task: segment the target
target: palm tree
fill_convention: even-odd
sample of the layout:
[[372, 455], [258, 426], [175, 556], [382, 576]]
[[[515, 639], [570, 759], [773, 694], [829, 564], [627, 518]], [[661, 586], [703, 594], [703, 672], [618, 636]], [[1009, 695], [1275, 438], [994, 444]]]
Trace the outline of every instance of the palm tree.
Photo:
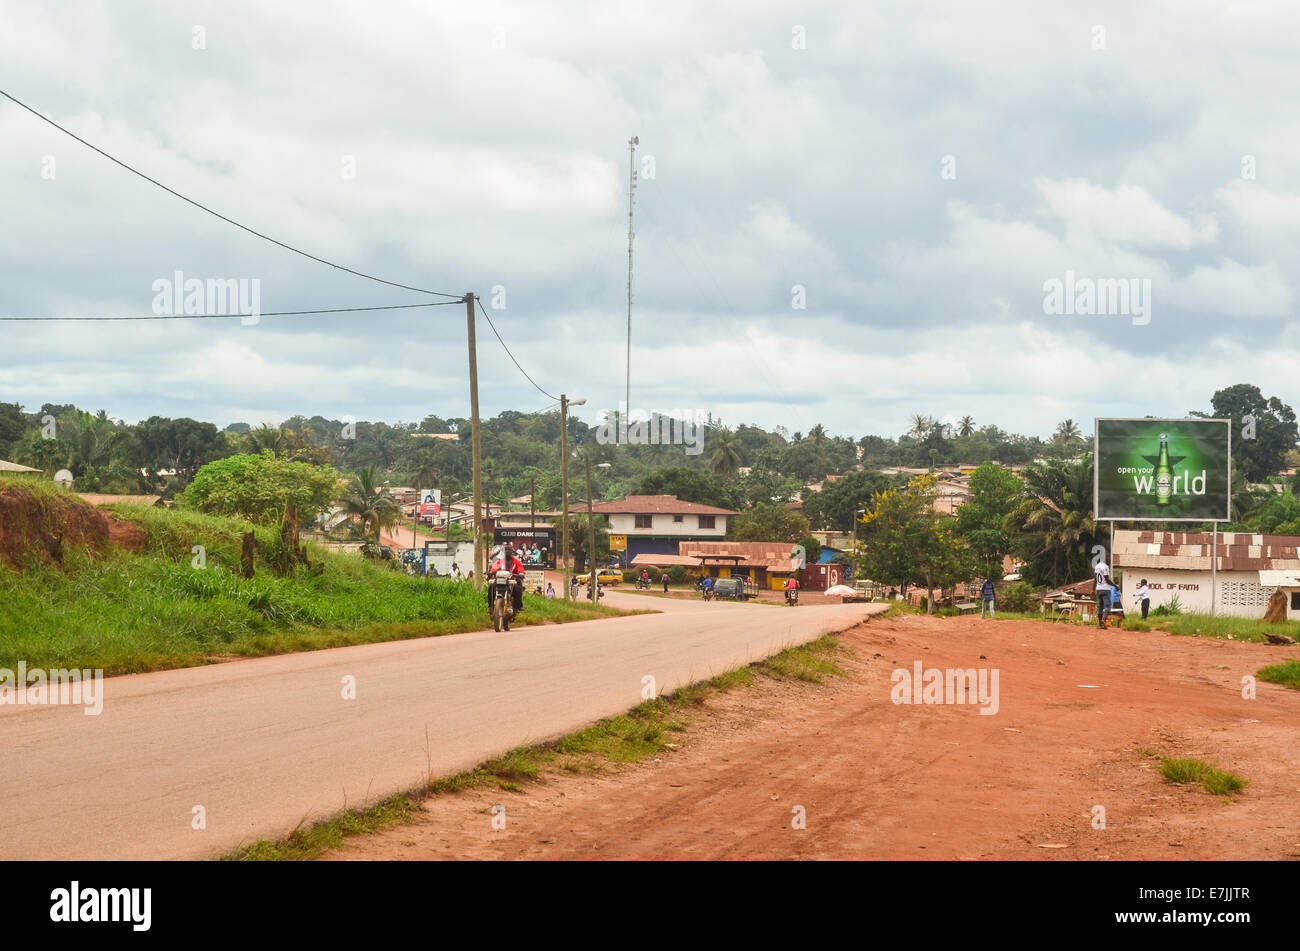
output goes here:
[[723, 429], [718, 431], [709, 437], [711, 447], [707, 462], [710, 470], [716, 474], [726, 477], [732, 476], [743, 463], [739, 445], [735, 436], [731, 431]]
[[959, 423], [959, 435], [962, 437], [969, 437], [973, 435], [974, 431], [974, 421], [970, 414], [962, 417]]
[[432, 488], [441, 478], [441, 472], [436, 463], [432, 454], [429, 450], [423, 450], [416, 457], [414, 461], [415, 467], [413, 474], [416, 491], [420, 492], [427, 488]]
[[929, 416], [922, 414], [913, 414], [911, 417], [911, 427], [908, 431], [908, 434], [919, 440], [925, 437], [933, 425], [933, 421]]
[[258, 427], [247, 432], [242, 439], [242, 447], [246, 453], [259, 454], [263, 451], [268, 450], [278, 453], [285, 448], [287, 440], [284, 430], [278, 427], [272, 427], [268, 424], [264, 423]]
[[1080, 429], [1071, 418], [1067, 418], [1058, 424], [1052, 438], [1053, 443], [1060, 445], [1066, 445], [1082, 438]]
[[341, 501], [346, 512], [359, 517], [366, 532], [373, 532], [375, 544], [379, 543], [381, 529], [396, 526], [399, 506], [378, 481], [378, 470], [372, 465], [359, 470], [350, 483]]
[[1027, 466], [1023, 473], [1025, 497], [1008, 515], [1005, 524], [1021, 554], [1027, 558], [1026, 578], [1033, 583], [1056, 585], [1067, 584], [1087, 577], [1092, 547], [1097, 542], [1097, 528], [1092, 509], [1093, 463], [1090, 452], [1079, 462], [1055, 460], [1043, 464]]

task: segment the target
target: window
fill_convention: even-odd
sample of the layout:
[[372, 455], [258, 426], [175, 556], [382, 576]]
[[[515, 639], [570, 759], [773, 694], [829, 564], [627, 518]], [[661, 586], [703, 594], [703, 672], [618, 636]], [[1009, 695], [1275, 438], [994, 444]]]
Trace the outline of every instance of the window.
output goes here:
[[1293, 611], [1300, 611], [1300, 592], [1291, 592], [1290, 609]]
[[673, 523], [683, 523], [684, 519], [683, 515], [673, 515]]
[[652, 515], [644, 515], [638, 514], [634, 516], [635, 520], [635, 524], [634, 527], [639, 529], [652, 527]]
[[706, 516], [702, 515], [699, 518], [699, 529], [711, 529], [715, 528], [715, 516], [710, 515]]

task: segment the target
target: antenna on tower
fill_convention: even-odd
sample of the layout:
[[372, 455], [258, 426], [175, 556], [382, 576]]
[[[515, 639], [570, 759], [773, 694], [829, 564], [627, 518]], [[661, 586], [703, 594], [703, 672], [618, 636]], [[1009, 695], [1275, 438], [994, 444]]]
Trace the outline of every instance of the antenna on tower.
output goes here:
[[[627, 379], [624, 409], [624, 414], [630, 414], [630, 363], [632, 320], [633, 282], [633, 247], [634, 239], [633, 214], [637, 176], [635, 161], [635, 152], [640, 139], [637, 135], [629, 138], [629, 204], [628, 261], [627, 300], [628, 309], [627, 324], [627, 345], [626, 368]], [[629, 420], [625, 419], [624, 426], [629, 426]]]

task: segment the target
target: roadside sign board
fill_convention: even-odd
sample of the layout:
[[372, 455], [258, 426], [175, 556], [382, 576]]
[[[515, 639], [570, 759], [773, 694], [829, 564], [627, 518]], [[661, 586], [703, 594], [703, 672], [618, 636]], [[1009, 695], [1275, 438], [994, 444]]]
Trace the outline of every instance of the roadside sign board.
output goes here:
[[1132, 419], [1100, 418], [1095, 420], [1094, 453], [1094, 513], [1097, 520], [1208, 521], [1229, 521], [1231, 492], [1231, 420], [1222, 419]]

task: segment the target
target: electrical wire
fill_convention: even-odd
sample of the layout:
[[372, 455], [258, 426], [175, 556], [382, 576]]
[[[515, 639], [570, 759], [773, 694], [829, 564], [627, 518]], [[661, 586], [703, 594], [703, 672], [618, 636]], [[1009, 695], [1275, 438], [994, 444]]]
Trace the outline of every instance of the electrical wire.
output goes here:
[[523, 369], [506, 344], [492, 322], [486, 308], [482, 307], [481, 298], [474, 294], [474, 299], [478, 303], [479, 308], [502, 347], [520, 372], [537, 390], [554, 402], [559, 402], [560, 398], [551, 394], [538, 385]]
[[1, 88], [0, 95], [92, 150], [130, 172], [176, 197], [228, 223], [268, 242], [317, 262], [372, 281], [407, 290], [463, 301], [464, 295], [443, 293], [388, 280], [335, 263], [278, 240], [230, 218], [160, 182], [92, 144], [16, 98]]
[[413, 304], [273, 312], [264, 312], [257, 314], [174, 314], [131, 316], [8, 316], [0, 317], [0, 321], [125, 321], [191, 319], [212, 319], [312, 315], [355, 312], [396, 310], [440, 306], [462, 303], [458, 300]]

